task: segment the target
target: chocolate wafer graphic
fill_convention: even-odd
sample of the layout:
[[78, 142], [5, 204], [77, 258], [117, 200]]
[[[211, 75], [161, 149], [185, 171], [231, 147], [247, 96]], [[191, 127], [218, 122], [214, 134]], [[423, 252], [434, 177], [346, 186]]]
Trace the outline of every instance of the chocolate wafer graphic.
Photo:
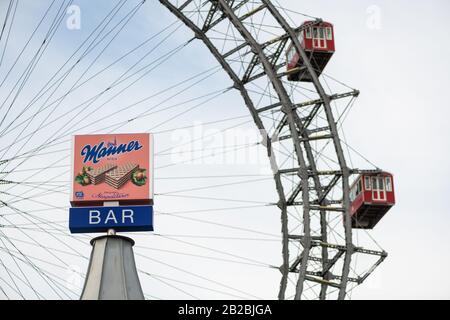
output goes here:
[[119, 189], [124, 185], [130, 180], [132, 175], [139, 167], [137, 164], [131, 163], [126, 163], [122, 165], [121, 165], [105, 174], [107, 175], [106, 176], [105, 180], [107, 184], [116, 189]]
[[86, 173], [90, 179], [91, 183], [95, 185], [99, 184], [105, 181], [105, 177], [106, 173], [116, 168], [118, 166], [117, 165], [110, 163], [104, 165], [100, 167], [95, 168], [86, 172]]

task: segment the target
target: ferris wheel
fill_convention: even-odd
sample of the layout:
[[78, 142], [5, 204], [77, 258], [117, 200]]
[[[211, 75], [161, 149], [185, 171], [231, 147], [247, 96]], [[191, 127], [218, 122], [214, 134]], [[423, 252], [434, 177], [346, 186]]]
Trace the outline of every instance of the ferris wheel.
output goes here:
[[[330, 22], [290, 10], [277, 1], [219, 0], [159, 0], [159, 4], [175, 18], [173, 22], [124, 54], [102, 63], [100, 59], [123, 29], [149, 3], [145, 1], [118, 1], [74, 52], [56, 72], [47, 74], [48, 80], [40, 90], [20, 100], [33, 72], [45, 55], [72, 1], [61, 0], [58, 4], [51, 2], [34, 32], [49, 20], [48, 31], [35, 47], [24, 68], [12, 79], [22, 54], [20, 50], [17, 60], [0, 62], [1, 100], [0, 149], [0, 205], [0, 296], [43, 299], [49, 296], [76, 298], [78, 288], [68, 288], [63, 276], [70, 264], [65, 260], [68, 255], [75, 259], [82, 259], [88, 237], [68, 235], [61, 213], [45, 215], [49, 210], [67, 210], [66, 206], [53, 203], [55, 197], [64, 197], [65, 183], [58, 178], [67, 170], [67, 143], [72, 135], [83, 130], [115, 132], [124, 128], [140, 128], [153, 132], [173, 121], [182, 129], [190, 126], [179, 119], [229, 94], [238, 95], [247, 114], [207, 121], [214, 126], [223, 125], [222, 132], [239, 125], [243, 119], [258, 130], [260, 142], [223, 148], [217, 152], [228, 152], [256, 146], [263, 149], [269, 161], [271, 185], [265, 184], [265, 190], [275, 195], [272, 203], [257, 202], [262, 199], [234, 199], [193, 195], [188, 192], [222, 187], [245, 188], [245, 184], [259, 179], [223, 182], [234, 175], [198, 175], [203, 179], [216, 179], [217, 183], [199, 187], [194, 177], [180, 176], [178, 183], [191, 179], [191, 184], [180, 190], [158, 193], [161, 198], [202, 200], [254, 204], [247, 209], [258, 210], [259, 206], [270, 206], [277, 214], [279, 236], [271, 238], [280, 244], [282, 263], [267, 265], [279, 279], [276, 295], [279, 299], [347, 299], [356, 286], [362, 284], [388, 256], [369, 233], [395, 203], [393, 175], [370, 164], [370, 169], [353, 168], [350, 154], [359, 153], [346, 142], [342, 125], [360, 93], [325, 73], [339, 44], [339, 33]], [[163, 89], [135, 101], [133, 87], [145, 76], [177, 57], [186, 65], [197, 64], [188, 47], [200, 44], [217, 64], [184, 79], [172, 74], [166, 77]], [[236, 298], [260, 298], [243, 289], [191, 271], [188, 275], [214, 286], [201, 288], [209, 292], [221, 293]], [[131, 67], [90, 97], [83, 86], [91, 81], [105, 82], [100, 76], [126, 58]], [[10, 34], [14, 31], [14, 17], [20, 13], [19, 1], [11, 0], [6, 7], [0, 46], [5, 55]], [[140, 273], [195, 299], [186, 286], [199, 286], [179, 278], [153, 274], [150, 268], [141, 268]], [[160, 212], [191, 222], [267, 236], [274, 236], [251, 228], [172, 213]], [[262, 264], [258, 261], [229, 252], [220, 251], [216, 245], [207, 248], [186, 238], [161, 234], [168, 240], [221, 254], [248, 264]], [[218, 74], [225, 75], [228, 82], [225, 87], [206, 92], [205, 82]], [[170, 38], [181, 33], [183, 38], [172, 50], [162, 50]], [[148, 125], [149, 117], [171, 110], [177, 111]], [[172, 258], [155, 261], [181, 272]], [[125, 106], [108, 111], [107, 105], [117, 97]], [[149, 108], [136, 106], [159, 96], [163, 98]], [[196, 237], [213, 238], [206, 228], [199, 228]], [[45, 234], [49, 247], [27, 231]], [[141, 258], [149, 259], [144, 245], [136, 250]], [[161, 158], [180, 144], [162, 148]], [[157, 166], [158, 172], [177, 165], [169, 163]], [[157, 296], [144, 288], [149, 299]], [[22, 51], [33, 41], [34, 31]], [[236, 174], [234, 178], [248, 177], [252, 175]], [[209, 213], [224, 207], [204, 209]], [[105, 68], [92, 71], [98, 63]], [[199, 84], [202, 90], [189, 91]], [[242, 206], [224, 209], [245, 210]], [[33, 255], [33, 247], [42, 253]], [[72, 76], [78, 66], [82, 71]], [[226, 263], [222, 256], [216, 263]], [[158, 56], [145, 61], [153, 53]], [[178, 179], [167, 175], [164, 179]], [[144, 48], [153, 41], [152, 47]]]

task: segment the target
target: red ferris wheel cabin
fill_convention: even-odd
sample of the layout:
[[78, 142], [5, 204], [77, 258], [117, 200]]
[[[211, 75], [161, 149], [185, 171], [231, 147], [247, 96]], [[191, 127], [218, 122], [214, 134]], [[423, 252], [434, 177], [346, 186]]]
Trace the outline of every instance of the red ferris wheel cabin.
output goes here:
[[350, 190], [351, 209], [352, 223], [352, 227], [356, 229], [372, 229], [395, 204], [395, 196], [393, 176], [392, 174], [385, 172], [379, 173], [372, 173], [360, 175], [353, 184]]
[[[320, 76], [333, 55], [335, 51], [335, 44], [334, 29], [332, 24], [327, 22], [316, 23], [313, 21], [307, 21], [302, 24], [301, 29], [297, 33], [298, 38], [301, 45], [304, 49], [317, 73], [318, 76]], [[288, 80], [293, 81], [312, 82], [312, 79], [310, 75], [307, 71], [293, 43], [292, 42], [287, 51], [287, 66]]]

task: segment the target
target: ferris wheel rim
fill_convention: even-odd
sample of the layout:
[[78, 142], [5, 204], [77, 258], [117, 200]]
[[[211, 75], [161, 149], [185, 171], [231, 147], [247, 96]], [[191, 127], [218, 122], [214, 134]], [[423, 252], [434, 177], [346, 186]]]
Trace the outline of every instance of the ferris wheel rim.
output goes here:
[[[299, 277], [297, 283], [295, 298], [300, 300], [303, 289], [303, 283], [306, 279], [307, 261], [311, 247], [311, 236], [309, 216], [308, 180], [306, 163], [300, 150], [299, 136], [295, 126], [300, 122], [297, 115], [297, 123], [294, 119], [295, 115], [292, 111], [293, 104], [283, 84], [273, 71], [273, 67], [259, 46], [257, 42], [247, 30], [243, 23], [234, 15], [234, 9], [224, 0], [208, 1], [212, 3], [212, 6], [220, 7], [225, 18], [229, 20], [245, 39], [247, 45], [258, 55], [264, 66], [266, 74], [274, 86], [280, 100], [283, 110], [288, 116], [289, 125], [298, 157], [300, 168], [299, 173], [302, 183], [304, 231], [306, 241], [302, 243], [305, 255], [302, 263]], [[311, 75], [318, 94], [322, 98], [333, 133], [333, 141], [341, 168], [344, 193], [344, 222], [346, 246], [345, 257], [339, 291], [339, 299], [345, 299], [346, 295], [347, 280], [350, 270], [351, 257], [353, 253], [352, 232], [350, 215], [349, 190], [349, 182], [350, 170], [347, 165], [330, 105], [330, 99], [323, 88], [313, 67], [298, 40], [293, 30], [270, 0], [261, 0], [262, 5], [253, 11], [260, 11], [265, 6], [286, 33], [304, 60], [308, 71]], [[246, 105], [249, 110], [258, 129], [265, 133], [266, 131], [257, 110], [254, 106], [244, 85], [223, 56], [219, 53], [206, 34], [208, 30], [204, 31], [198, 27], [186, 16], [182, 12], [193, 0], [187, 0], [178, 8], [168, 0], [159, 0], [159, 2], [167, 8], [190, 29], [194, 32], [196, 38], [201, 40], [211, 52], [234, 83], [234, 87], [240, 91]], [[280, 268], [282, 275], [278, 297], [281, 300], [285, 299], [285, 294], [289, 272], [289, 237], [287, 225], [287, 203], [279, 174], [275, 172], [274, 177], [276, 187], [279, 197], [278, 205], [281, 210], [283, 245], [283, 264]], [[271, 154], [271, 138], [263, 134], [262, 137], [267, 143], [266, 147], [272, 164], [276, 165], [276, 161]], [[328, 284], [323, 282], [320, 297], [325, 298]], [[321, 186], [316, 186], [319, 190]]]

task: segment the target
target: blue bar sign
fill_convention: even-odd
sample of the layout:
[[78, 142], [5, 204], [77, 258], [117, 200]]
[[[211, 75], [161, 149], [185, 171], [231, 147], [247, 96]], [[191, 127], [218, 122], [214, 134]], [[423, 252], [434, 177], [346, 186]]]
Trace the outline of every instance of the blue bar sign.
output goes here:
[[119, 206], [117, 207], [80, 207], [70, 208], [69, 227], [71, 233], [94, 233], [105, 232], [111, 229], [121, 232], [153, 231], [153, 206]]

